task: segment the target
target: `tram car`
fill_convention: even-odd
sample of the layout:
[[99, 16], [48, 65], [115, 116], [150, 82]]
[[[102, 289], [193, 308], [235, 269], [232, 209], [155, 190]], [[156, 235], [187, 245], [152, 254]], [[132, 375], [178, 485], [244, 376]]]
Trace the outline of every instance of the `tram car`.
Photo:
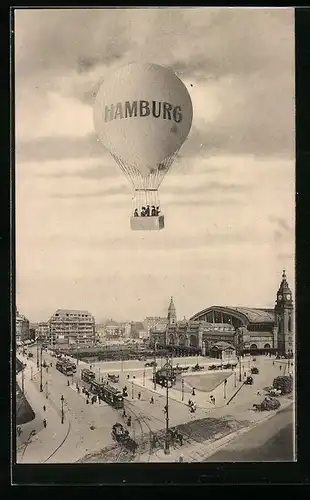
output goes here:
[[81, 378], [84, 382], [88, 383], [92, 382], [95, 378], [95, 373], [90, 370], [86, 368], [81, 370]]
[[103, 385], [102, 388], [100, 396], [102, 400], [103, 400], [115, 408], [120, 409], [124, 408], [124, 400], [121, 392], [117, 389], [113, 387], [107, 385]]
[[72, 376], [73, 374], [72, 366], [68, 364], [65, 360], [58, 360], [56, 363], [56, 369], [62, 373], [68, 376]]

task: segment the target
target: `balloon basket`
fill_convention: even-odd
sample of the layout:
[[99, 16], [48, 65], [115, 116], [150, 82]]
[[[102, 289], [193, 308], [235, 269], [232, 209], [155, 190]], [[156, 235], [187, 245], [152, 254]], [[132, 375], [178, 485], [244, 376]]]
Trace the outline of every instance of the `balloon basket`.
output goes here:
[[137, 217], [131, 216], [130, 221], [131, 230], [160, 230], [164, 228], [164, 217], [165, 216], [162, 215], [158, 216], [152, 216], [140, 217], [142, 216]]

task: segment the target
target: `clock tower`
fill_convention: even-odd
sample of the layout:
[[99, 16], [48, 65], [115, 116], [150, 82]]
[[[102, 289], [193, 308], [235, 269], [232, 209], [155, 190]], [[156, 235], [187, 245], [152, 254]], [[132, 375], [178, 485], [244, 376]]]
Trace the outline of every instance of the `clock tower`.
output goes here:
[[275, 324], [277, 332], [277, 345], [279, 354], [286, 354], [293, 351], [293, 306], [292, 293], [286, 279], [286, 273], [284, 269], [282, 276], [282, 280], [277, 293], [277, 297], [275, 307]]

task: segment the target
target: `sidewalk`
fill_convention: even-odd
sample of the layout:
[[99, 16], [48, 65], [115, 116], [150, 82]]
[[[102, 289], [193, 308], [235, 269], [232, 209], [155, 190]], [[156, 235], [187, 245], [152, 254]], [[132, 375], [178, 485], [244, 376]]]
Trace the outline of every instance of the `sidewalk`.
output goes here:
[[[25, 396], [29, 403], [35, 413], [35, 419], [28, 423], [21, 425], [22, 432], [21, 436], [17, 437], [17, 463], [45, 463], [62, 444], [68, 435], [70, 427], [70, 423], [66, 417], [61, 425], [61, 410], [49, 397], [47, 400], [44, 392], [40, 393], [36, 385], [35, 381], [31, 381], [31, 365], [33, 368], [33, 364], [27, 359], [28, 363], [24, 373], [25, 377], [24, 382], [25, 392]], [[17, 380], [21, 387], [21, 373], [17, 375]], [[44, 429], [43, 422], [44, 417], [47, 422], [47, 427]], [[45, 404], [46, 412], [42, 411]]]
[[182, 456], [184, 462], [201, 462], [238, 437], [248, 432], [254, 428], [272, 417], [277, 413], [290, 405], [292, 401], [286, 400], [282, 403], [280, 410], [268, 412], [265, 414], [255, 412], [256, 417], [246, 425], [235, 431], [222, 436], [216, 436], [208, 440], [184, 446], [170, 447], [170, 452], [167, 456], [162, 448], [154, 452], [150, 455], [148, 451], [139, 456], [137, 462], [166, 463], [179, 462], [180, 457]]

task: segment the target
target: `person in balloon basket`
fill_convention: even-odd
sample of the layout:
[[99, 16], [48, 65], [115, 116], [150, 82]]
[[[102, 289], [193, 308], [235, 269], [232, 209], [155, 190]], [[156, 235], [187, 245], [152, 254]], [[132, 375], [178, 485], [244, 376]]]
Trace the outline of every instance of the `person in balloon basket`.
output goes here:
[[139, 214], [137, 208], [136, 208], [134, 212], [134, 217], [139, 217]]
[[147, 214], [145, 212], [146, 208], [143, 206], [141, 210], [141, 214], [139, 214], [143, 217]]

